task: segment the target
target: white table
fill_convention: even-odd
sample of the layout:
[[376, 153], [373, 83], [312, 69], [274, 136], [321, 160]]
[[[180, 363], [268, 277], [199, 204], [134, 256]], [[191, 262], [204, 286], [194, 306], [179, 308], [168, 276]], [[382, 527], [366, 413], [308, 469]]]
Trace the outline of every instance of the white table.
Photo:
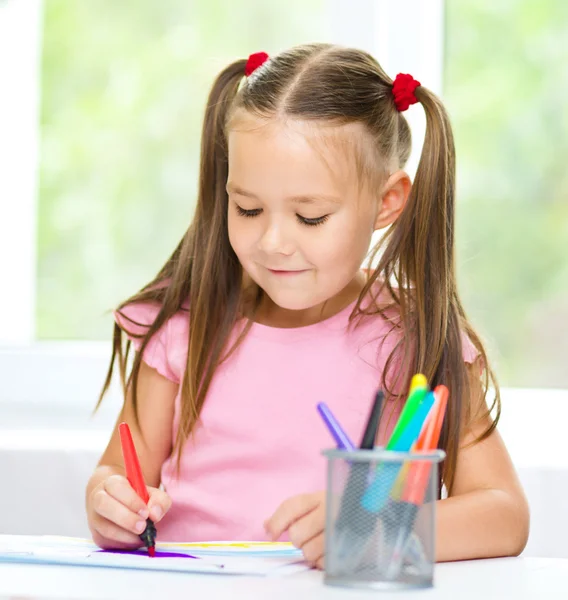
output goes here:
[[30, 598], [88, 599], [113, 598], [140, 600], [149, 599], [153, 600], [182, 598], [196, 600], [262, 600], [318, 600], [356, 598], [373, 598], [391, 600], [474, 600], [512, 599], [517, 600], [566, 599], [568, 595], [568, 559], [508, 558], [437, 565], [435, 587], [429, 590], [389, 593], [336, 588], [323, 585], [321, 573], [313, 571], [282, 578], [260, 578], [179, 574], [76, 567], [0, 564], [0, 598], [14, 596]]

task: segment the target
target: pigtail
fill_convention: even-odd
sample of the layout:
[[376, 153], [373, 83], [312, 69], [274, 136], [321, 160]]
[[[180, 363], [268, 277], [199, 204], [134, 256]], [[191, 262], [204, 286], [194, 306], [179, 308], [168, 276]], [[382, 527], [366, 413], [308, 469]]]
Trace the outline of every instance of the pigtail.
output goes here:
[[189, 292], [191, 316], [188, 345], [188, 361], [182, 384], [182, 395], [187, 401], [182, 402], [179, 434], [175, 440], [179, 458], [184, 443], [197, 421], [215, 370], [238, 315], [241, 288], [242, 268], [229, 242], [227, 221], [228, 199], [226, 188], [228, 172], [228, 154], [226, 125], [230, 111], [244, 76], [246, 60], [237, 60], [220, 73], [214, 83], [208, 98], [202, 131], [199, 188], [197, 207], [189, 242], [183, 250], [179, 263], [180, 270], [190, 263]]
[[[385, 247], [374, 276], [382, 275], [389, 292], [400, 307], [402, 330], [412, 332], [413, 336], [404, 336], [398, 348], [397, 361], [394, 353], [389, 358], [387, 371], [403, 364], [406, 368], [395, 377], [397, 390], [407, 389], [412, 373], [424, 373], [433, 386], [444, 383], [450, 389], [450, 398], [439, 445], [447, 452], [442, 475], [447, 490], [451, 493], [456, 468], [458, 451], [465, 425], [471, 423], [473, 413], [481, 399], [472, 397], [468, 371], [463, 359], [462, 334], [468, 335], [481, 354], [481, 363], [485, 366], [483, 396], [487, 393], [490, 375], [496, 390], [496, 398], [490, 410], [497, 408], [497, 417], [480, 439], [487, 437], [496, 426], [500, 410], [498, 386], [490, 369], [482, 343], [467, 321], [456, 287], [455, 258], [455, 147], [449, 118], [440, 100], [426, 88], [419, 86], [415, 92], [416, 99], [422, 104], [426, 117], [426, 130], [422, 152], [413, 184], [405, 209], [384, 239]], [[407, 138], [408, 127], [402, 115], [397, 113], [399, 137]]]
[[448, 405], [441, 443], [446, 449], [447, 456], [444, 466], [444, 480], [448, 490], [452, 488], [463, 422], [470, 403], [465, 401], [467, 373], [463, 358], [461, 337], [462, 327], [460, 315], [461, 305], [455, 286], [455, 153], [454, 140], [448, 115], [439, 99], [427, 89], [419, 86], [415, 93], [426, 114], [426, 129], [424, 143], [407, 208], [403, 217], [402, 226], [407, 232], [402, 246], [408, 250], [400, 255], [406, 270], [413, 283], [413, 308], [416, 342], [415, 372], [425, 372], [433, 386], [443, 383], [451, 390], [452, 399]]
[[[404, 330], [413, 332], [413, 336], [403, 336], [404, 361], [407, 365], [403, 382], [399, 373], [394, 386], [400, 393], [407, 389], [412, 373], [423, 372], [431, 381], [444, 352], [454, 290], [454, 235], [455, 161], [454, 144], [448, 117], [439, 100], [425, 88], [417, 87], [416, 96], [423, 104], [426, 115], [426, 133], [422, 152], [412, 188], [403, 212], [374, 250], [371, 259], [380, 254], [380, 259], [364, 291], [366, 293], [377, 278], [381, 278], [395, 304], [400, 307]], [[392, 132], [389, 136], [393, 141], [387, 150], [397, 156], [401, 165], [407, 161], [410, 145], [410, 131], [403, 115], [392, 107], [389, 112], [389, 128]], [[414, 360], [408, 365], [408, 359], [411, 355]]]
[[184, 444], [197, 421], [215, 370], [238, 315], [242, 270], [229, 242], [227, 228], [227, 211], [228, 199], [225, 187], [228, 173], [228, 156], [226, 132], [226, 123], [244, 74], [246, 60], [239, 60], [226, 67], [216, 78], [208, 98], [202, 132], [199, 186], [195, 215], [191, 225], [166, 263], [154, 279], [136, 294], [121, 304], [116, 310], [127, 322], [132, 321], [120, 310], [132, 304], [149, 303], [160, 308], [152, 324], [132, 323], [137, 326], [147, 326], [145, 334], [134, 334], [125, 327], [126, 333], [142, 340], [139, 350], [135, 355], [130, 375], [126, 377], [130, 340], [123, 349], [123, 329], [119, 324], [114, 324], [112, 356], [106, 378], [97, 405], [97, 409], [110, 385], [115, 364], [117, 362], [124, 394], [131, 386], [134, 411], [137, 420], [137, 390], [138, 376], [144, 352], [150, 340], [169, 319], [189, 303], [191, 314], [188, 344], [188, 359], [181, 387], [182, 399], [180, 425], [174, 446], [179, 458]]

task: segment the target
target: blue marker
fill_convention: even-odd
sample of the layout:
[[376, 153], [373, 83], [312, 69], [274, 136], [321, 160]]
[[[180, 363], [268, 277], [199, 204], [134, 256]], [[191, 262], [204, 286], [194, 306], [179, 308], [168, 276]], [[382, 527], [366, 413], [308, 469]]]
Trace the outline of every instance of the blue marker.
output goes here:
[[[393, 486], [403, 464], [392, 462], [394, 463], [384, 462], [377, 467], [374, 479], [368, 487], [362, 499], [361, 504], [363, 508], [370, 512], [375, 513], [381, 510], [386, 503], [389, 497]], [[401, 433], [398, 440], [390, 450], [397, 452], [408, 452], [412, 447], [419, 435], [425, 420], [435, 401], [435, 397], [433, 392], [429, 392], [419, 406], [407, 426]]]

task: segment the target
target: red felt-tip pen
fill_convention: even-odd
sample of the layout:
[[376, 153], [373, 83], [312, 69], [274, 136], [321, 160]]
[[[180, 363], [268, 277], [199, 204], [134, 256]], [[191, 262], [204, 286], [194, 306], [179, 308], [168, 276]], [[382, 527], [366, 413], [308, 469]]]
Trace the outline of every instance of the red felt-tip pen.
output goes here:
[[[149, 500], [149, 495], [144, 480], [138, 457], [135, 448], [129, 426], [126, 422], [119, 423], [119, 431], [121, 444], [127, 479], [132, 487], [146, 505]], [[143, 533], [139, 536], [148, 550], [149, 556], [155, 557], [155, 547], [156, 529], [152, 520], [148, 518], [146, 527]]]

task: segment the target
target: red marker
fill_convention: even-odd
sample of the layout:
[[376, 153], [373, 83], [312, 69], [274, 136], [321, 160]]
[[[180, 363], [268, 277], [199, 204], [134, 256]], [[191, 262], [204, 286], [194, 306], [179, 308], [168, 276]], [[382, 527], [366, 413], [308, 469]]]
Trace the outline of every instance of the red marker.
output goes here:
[[[149, 500], [149, 495], [145, 484], [140, 465], [133, 441], [130, 429], [127, 422], [119, 423], [119, 431], [125, 468], [126, 472], [126, 476], [130, 484], [146, 505]], [[148, 554], [152, 557], [155, 557], [155, 545], [156, 529], [152, 520], [148, 518], [146, 528], [143, 533], [139, 536], [148, 550]]]

